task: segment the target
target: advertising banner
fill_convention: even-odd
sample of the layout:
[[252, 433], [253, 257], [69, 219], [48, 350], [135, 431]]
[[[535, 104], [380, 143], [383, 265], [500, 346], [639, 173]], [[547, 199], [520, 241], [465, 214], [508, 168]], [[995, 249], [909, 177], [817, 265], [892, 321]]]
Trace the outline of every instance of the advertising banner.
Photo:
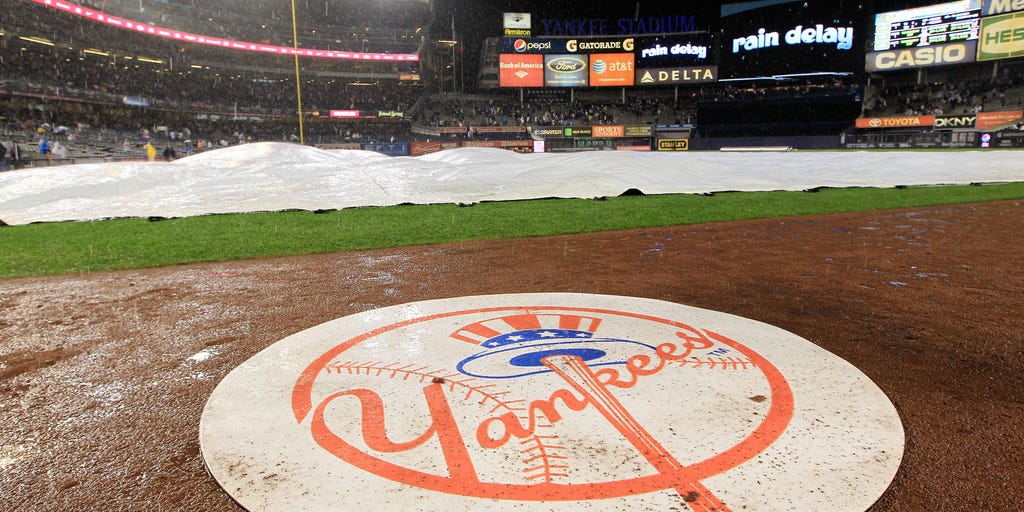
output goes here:
[[965, 114], [961, 115], [941, 115], [935, 117], [934, 128], [937, 130], [967, 129], [975, 128], [977, 119], [977, 115], [973, 114]]
[[371, 151], [390, 156], [408, 156], [410, 152], [409, 143], [371, 143], [367, 144], [362, 144], [362, 150]]
[[598, 87], [624, 87], [633, 86], [635, 82], [635, 63], [633, 54], [624, 53], [611, 54], [604, 53], [600, 54], [591, 54], [590, 59], [590, 68], [589, 77], [591, 86]]
[[636, 75], [636, 86], [647, 86], [703, 83], [714, 82], [718, 81], [718, 66], [700, 66], [696, 67], [666, 68], [654, 68], [638, 69]]
[[652, 127], [648, 125], [644, 126], [626, 126], [624, 129], [624, 137], [650, 137], [652, 134]]
[[568, 53], [566, 46], [566, 40], [562, 39], [540, 38], [503, 38], [500, 50], [500, 53], [530, 54], [549, 54]]
[[559, 137], [563, 136], [563, 129], [560, 127], [548, 127], [540, 128], [534, 127], [530, 129], [530, 133], [535, 136], [546, 137]]
[[523, 55], [501, 54], [499, 58], [499, 87], [544, 87], [544, 55]]
[[506, 37], [502, 39], [500, 53], [534, 54], [563, 54], [567, 53], [580, 54], [617, 52], [630, 53], [635, 50], [635, 39], [631, 37], [609, 38], [579, 38], [575, 39], [553, 38], [527, 38], [523, 37], [515, 38]]
[[626, 38], [618, 38], [610, 39], [604, 38], [570, 39], [566, 41], [565, 46], [566, 51], [572, 53], [618, 52], [633, 52], [635, 48], [635, 39], [631, 37]]
[[982, 16], [989, 16], [1018, 11], [1024, 11], [1024, 0], [984, 0], [982, 8]]
[[624, 137], [624, 133], [625, 131], [624, 126], [592, 126], [592, 137], [615, 138]]
[[636, 64], [638, 68], [653, 68], [703, 66], [715, 62], [714, 47], [712, 35], [708, 33], [694, 33], [688, 34], [651, 36], [636, 38]]
[[325, 144], [316, 144], [315, 147], [319, 149], [328, 150], [362, 150], [362, 144], [358, 143], [329, 143]]
[[526, 127], [522, 126], [478, 126], [470, 128], [471, 131], [478, 133], [523, 133], [527, 131]]
[[564, 127], [562, 135], [565, 137], [588, 137], [592, 136], [592, 127]]
[[410, 156], [420, 156], [445, 150], [458, 148], [459, 146], [457, 142], [413, 142], [409, 144], [410, 148]]
[[1024, 131], [1018, 130], [1005, 130], [1007, 131], [996, 132], [992, 133], [993, 139], [991, 143], [991, 147], [1004, 148], [1020, 148], [1024, 147]]
[[974, 62], [977, 51], [977, 41], [965, 41], [965, 42], [933, 46], [926, 46], [869, 53], [866, 58], [865, 67], [866, 71], [871, 72], [888, 71], [911, 68], [939, 66]]
[[1016, 13], [989, 17], [981, 19], [981, 33], [978, 48], [977, 61], [984, 61], [1014, 58], [1024, 56], [1024, 11]]
[[357, 110], [329, 110], [329, 117], [334, 118], [353, 119], [361, 117], [361, 112]]
[[1010, 111], [1008, 112], [996, 112], [980, 113], [977, 115], [976, 128], [983, 130], [994, 128], [999, 126], [1020, 121], [1024, 115], [1024, 111]]
[[466, 141], [462, 143], [462, 147], [482, 147], [501, 148], [502, 146], [501, 141]]
[[657, 147], [658, 151], [689, 151], [689, 139], [685, 138], [674, 138], [672, 139], [659, 139], [657, 142]]
[[860, 118], [856, 120], [856, 128], [900, 128], [923, 127], [932, 127], [935, 123], [935, 116], [894, 116], [892, 117]]
[[548, 87], [584, 87], [588, 85], [588, 60], [586, 56], [567, 54], [559, 55], [544, 55], [544, 85]]

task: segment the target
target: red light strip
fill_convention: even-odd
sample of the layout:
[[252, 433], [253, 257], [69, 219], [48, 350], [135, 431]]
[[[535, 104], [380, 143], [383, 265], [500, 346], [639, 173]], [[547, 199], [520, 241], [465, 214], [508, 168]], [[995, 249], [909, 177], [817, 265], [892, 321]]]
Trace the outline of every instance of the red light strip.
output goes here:
[[158, 27], [108, 15], [102, 12], [57, 0], [30, 0], [33, 2], [113, 26], [161, 37], [224, 48], [248, 51], [319, 58], [331, 58], [348, 60], [417, 62], [420, 57], [416, 54], [393, 54], [346, 52], [285, 47], [210, 37]]

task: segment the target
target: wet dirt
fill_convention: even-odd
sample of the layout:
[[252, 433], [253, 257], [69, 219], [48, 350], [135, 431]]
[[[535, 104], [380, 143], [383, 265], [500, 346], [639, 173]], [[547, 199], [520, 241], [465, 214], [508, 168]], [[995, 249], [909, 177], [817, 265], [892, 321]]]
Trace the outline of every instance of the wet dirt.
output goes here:
[[0, 510], [240, 510], [205, 471], [198, 443], [199, 419], [208, 396], [223, 376], [258, 351], [291, 334], [335, 318], [380, 307], [435, 298], [501, 293], [567, 292], [627, 295], [660, 299], [747, 317], [789, 330], [848, 360], [875, 381], [894, 403], [904, 423], [907, 442], [903, 462], [891, 487], [870, 511], [1014, 511], [1024, 509], [1024, 336], [1024, 202], [1013, 201], [863, 213], [672, 227], [556, 237], [494, 241], [0, 281]]

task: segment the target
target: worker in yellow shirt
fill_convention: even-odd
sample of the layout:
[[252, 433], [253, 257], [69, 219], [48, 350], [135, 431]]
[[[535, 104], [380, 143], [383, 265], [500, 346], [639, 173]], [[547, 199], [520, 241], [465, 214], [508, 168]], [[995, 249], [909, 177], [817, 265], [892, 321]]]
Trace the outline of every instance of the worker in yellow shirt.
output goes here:
[[156, 148], [148, 141], [145, 146], [146, 153], [149, 161], [154, 161], [157, 153]]

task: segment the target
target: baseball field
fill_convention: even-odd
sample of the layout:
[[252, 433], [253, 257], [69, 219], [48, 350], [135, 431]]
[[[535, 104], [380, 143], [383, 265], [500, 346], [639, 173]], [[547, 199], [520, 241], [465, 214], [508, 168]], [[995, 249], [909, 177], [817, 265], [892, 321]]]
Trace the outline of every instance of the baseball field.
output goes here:
[[[655, 298], [746, 317], [786, 329], [844, 358], [871, 378], [894, 403], [906, 431], [906, 448], [897, 477], [871, 511], [964, 510], [1012, 511], [1024, 508], [1021, 446], [1024, 442], [1024, 278], [1023, 269], [1024, 197], [1019, 184], [885, 189], [876, 198], [833, 190], [787, 195], [728, 194], [490, 203], [467, 207], [431, 205], [310, 212], [38, 224], [0, 227], [3, 256], [0, 304], [0, 508], [28, 510], [234, 510], [240, 509], [206, 472], [198, 443], [199, 418], [209, 395], [224, 376], [255, 353], [289, 335], [336, 318], [381, 307], [429, 299], [499, 293], [574, 292]], [[947, 198], [903, 200], [939, 192]]]

